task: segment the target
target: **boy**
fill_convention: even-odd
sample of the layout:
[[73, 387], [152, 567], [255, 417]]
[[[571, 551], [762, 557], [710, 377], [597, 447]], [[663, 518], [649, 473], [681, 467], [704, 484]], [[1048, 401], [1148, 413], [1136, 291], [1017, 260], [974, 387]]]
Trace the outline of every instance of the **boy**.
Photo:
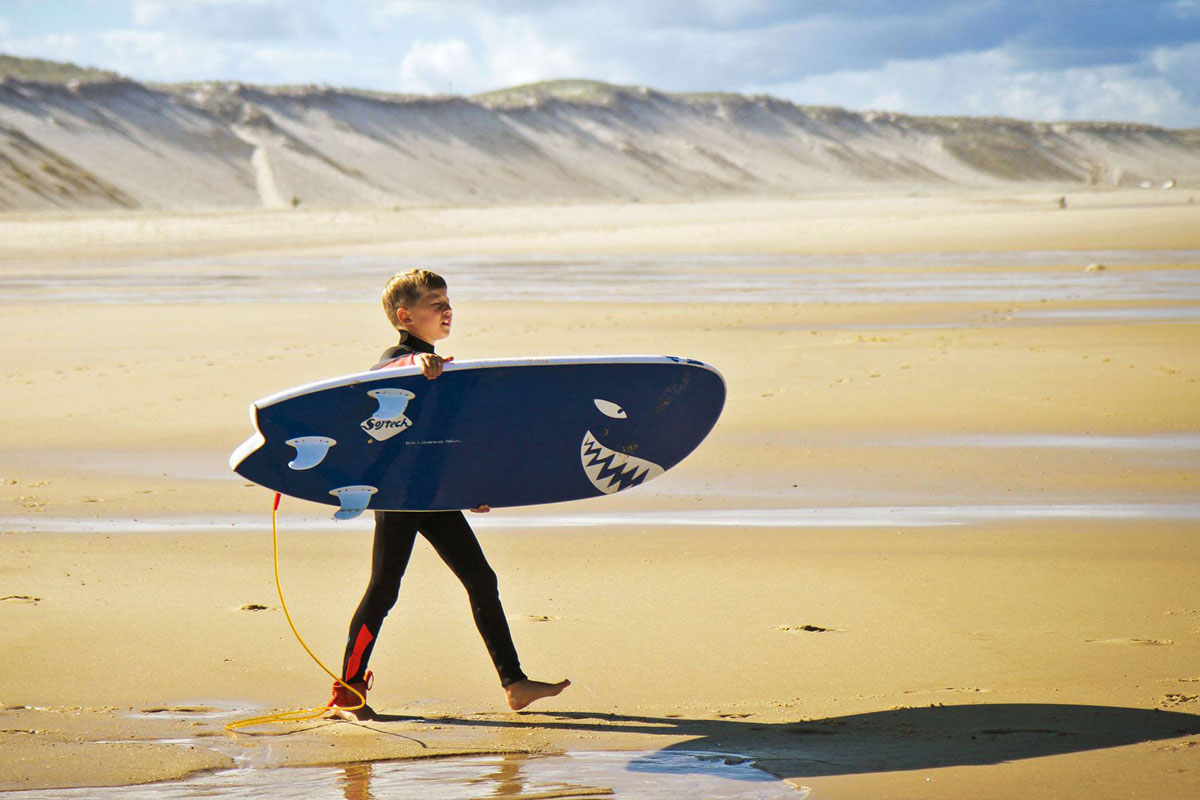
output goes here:
[[[521, 670], [498, 594], [497, 581], [462, 511], [412, 512], [377, 511], [370, 582], [351, 623], [342, 667], [342, 678], [365, 697], [373, 676], [366, 667], [385, 615], [397, 601], [399, 587], [418, 533], [423, 535], [463, 584], [468, 593], [475, 622], [497, 670], [510, 708], [517, 711], [542, 698], [557, 695], [571, 683], [567, 679], [553, 684], [529, 680]], [[393, 276], [382, 295], [384, 309], [392, 325], [400, 332], [400, 344], [386, 350], [374, 369], [417, 364], [427, 379], [436, 380], [449, 360], [435, 354], [433, 343], [450, 335], [452, 313], [445, 280], [427, 270], [414, 270]], [[339, 683], [334, 683], [330, 714], [353, 721], [371, 720], [375, 715], [370, 706], [354, 709], [361, 703], [358, 697]], [[480, 513], [491, 510], [485, 505], [471, 510]]]

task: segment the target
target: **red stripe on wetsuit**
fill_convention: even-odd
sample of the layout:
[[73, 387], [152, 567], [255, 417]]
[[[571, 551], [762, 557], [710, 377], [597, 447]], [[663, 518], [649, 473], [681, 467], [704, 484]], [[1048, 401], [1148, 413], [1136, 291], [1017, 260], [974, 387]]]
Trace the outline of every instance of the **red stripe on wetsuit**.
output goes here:
[[374, 639], [374, 636], [364, 623], [360, 629], [355, 641], [344, 671], [344, 680], [351, 680], [357, 675], [363, 655], [366, 649]]

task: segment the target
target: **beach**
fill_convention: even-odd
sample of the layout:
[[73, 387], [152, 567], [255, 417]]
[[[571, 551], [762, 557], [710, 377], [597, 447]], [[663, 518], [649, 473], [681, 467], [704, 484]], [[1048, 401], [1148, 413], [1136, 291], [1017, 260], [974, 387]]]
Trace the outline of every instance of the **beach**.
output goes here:
[[[1073, 192], [1014, 190], [872, 193], [755, 201], [370, 211], [0, 214], [0, 282], [4, 435], [0, 450], [0, 791], [129, 785], [236, 767], [329, 765], [487, 753], [521, 757], [602, 751], [731, 753], [816, 799], [842, 797], [1186, 797], [1200, 794], [1200, 213], [1186, 190]], [[371, 662], [377, 723], [314, 721], [224, 731], [228, 721], [327, 701], [329, 681], [288, 631], [272, 574], [271, 493], [229, 472], [228, 454], [250, 434], [249, 401], [288, 387], [367, 368], [393, 340], [377, 295], [390, 272], [425, 264], [444, 273], [455, 305], [455, 332], [438, 350], [461, 360], [527, 355], [662, 353], [701, 359], [722, 371], [730, 393], [722, 419], [698, 451], [657, 481], [612, 497], [471, 516], [494, 569], [524, 667], [533, 678], [574, 682], [565, 693], [519, 714], [507, 710], [460, 585], [422, 542]], [[326, 508], [284, 498], [279, 515], [280, 571], [288, 607], [307, 643], [332, 667], [370, 570], [370, 522], [333, 523]]]

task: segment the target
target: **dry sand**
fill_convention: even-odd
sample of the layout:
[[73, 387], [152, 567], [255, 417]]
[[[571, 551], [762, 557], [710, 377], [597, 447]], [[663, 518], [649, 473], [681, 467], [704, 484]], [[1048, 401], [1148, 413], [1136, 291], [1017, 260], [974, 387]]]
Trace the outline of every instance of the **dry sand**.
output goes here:
[[[241, 714], [324, 701], [328, 683], [289, 634], [272, 584], [268, 492], [225, 475], [227, 453], [248, 434], [247, 401], [284, 387], [360, 368], [391, 340], [372, 296], [359, 303], [4, 304], [0, 331], [5, 339], [0, 547], [0, 789], [101, 785], [156, 780], [234, 764], [316, 764], [474, 752], [685, 749], [744, 753], [765, 769], [823, 797], [1184, 797], [1200, 795], [1200, 531], [1194, 514], [1176, 519], [1122, 518], [1122, 509], [1197, 504], [1197, 449], [1170, 443], [1200, 433], [1200, 324], [1194, 316], [1153, 324], [1029, 314], [1114, 306], [1110, 303], [648, 304], [458, 302], [455, 334], [441, 349], [462, 359], [518, 354], [661, 352], [694, 356], [720, 367], [730, 387], [728, 410], [707, 443], [668, 476], [635, 492], [558, 508], [499, 510], [478, 522], [528, 672], [576, 685], [522, 715], [506, 712], [459, 586], [426, 547], [419, 547], [372, 664], [378, 677], [371, 703], [389, 717], [369, 726], [311, 722], [228, 737], [221, 726]], [[402, 214], [0, 217], [4, 275], [83, 271], [94, 260], [190, 255], [375, 253], [416, 254], [931, 251], [1006, 249], [1200, 249], [1200, 210], [1160, 193], [1082, 195], [1060, 213], [1045, 195], [848, 198], [816, 202], [406, 212]], [[312, 507], [285, 500], [281, 517], [282, 568], [289, 605], [309, 644], [334, 663], [368, 569], [369, 530], [307, 523]], [[1030, 519], [983, 515], [950, 527], [904, 518], [857, 528], [845, 520], [857, 508], [1038, 506]], [[800, 523], [733, 527], [648, 524], [646, 514], [708, 515], [786, 510]], [[555, 527], [565, 514], [629, 515], [594, 527]], [[1095, 515], [1054, 519], [1044, 508], [1095, 507]], [[186, 517], [197, 530], [148, 531]], [[55, 532], [86, 519], [93, 532]]]
[[[181, 213], [0, 213], [0, 234], [5, 260], [61, 261], [245, 254], [338, 255], [363, 252], [403, 256], [456, 254], [725, 253], [869, 253], [1039, 250], [1054, 249], [1164, 249], [1197, 247], [1200, 192], [1143, 190], [1079, 193], [1041, 188], [1024, 192], [974, 191], [898, 194], [848, 192], [806, 199], [513, 207], [399, 209], [394, 211], [288, 211]], [[1068, 208], [1057, 205], [1066, 196]]]

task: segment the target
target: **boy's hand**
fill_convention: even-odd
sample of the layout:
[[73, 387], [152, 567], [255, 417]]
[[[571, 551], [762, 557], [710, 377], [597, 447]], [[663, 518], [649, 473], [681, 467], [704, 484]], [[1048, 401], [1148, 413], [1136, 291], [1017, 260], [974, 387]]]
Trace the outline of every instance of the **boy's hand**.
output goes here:
[[478, 507], [470, 509], [471, 512], [476, 513], [487, 513], [491, 510], [489, 505], [485, 504]]
[[421, 353], [416, 356], [415, 363], [421, 366], [422, 373], [427, 379], [433, 380], [443, 373], [443, 365], [454, 360], [453, 356], [444, 359], [436, 354], [426, 353]]

